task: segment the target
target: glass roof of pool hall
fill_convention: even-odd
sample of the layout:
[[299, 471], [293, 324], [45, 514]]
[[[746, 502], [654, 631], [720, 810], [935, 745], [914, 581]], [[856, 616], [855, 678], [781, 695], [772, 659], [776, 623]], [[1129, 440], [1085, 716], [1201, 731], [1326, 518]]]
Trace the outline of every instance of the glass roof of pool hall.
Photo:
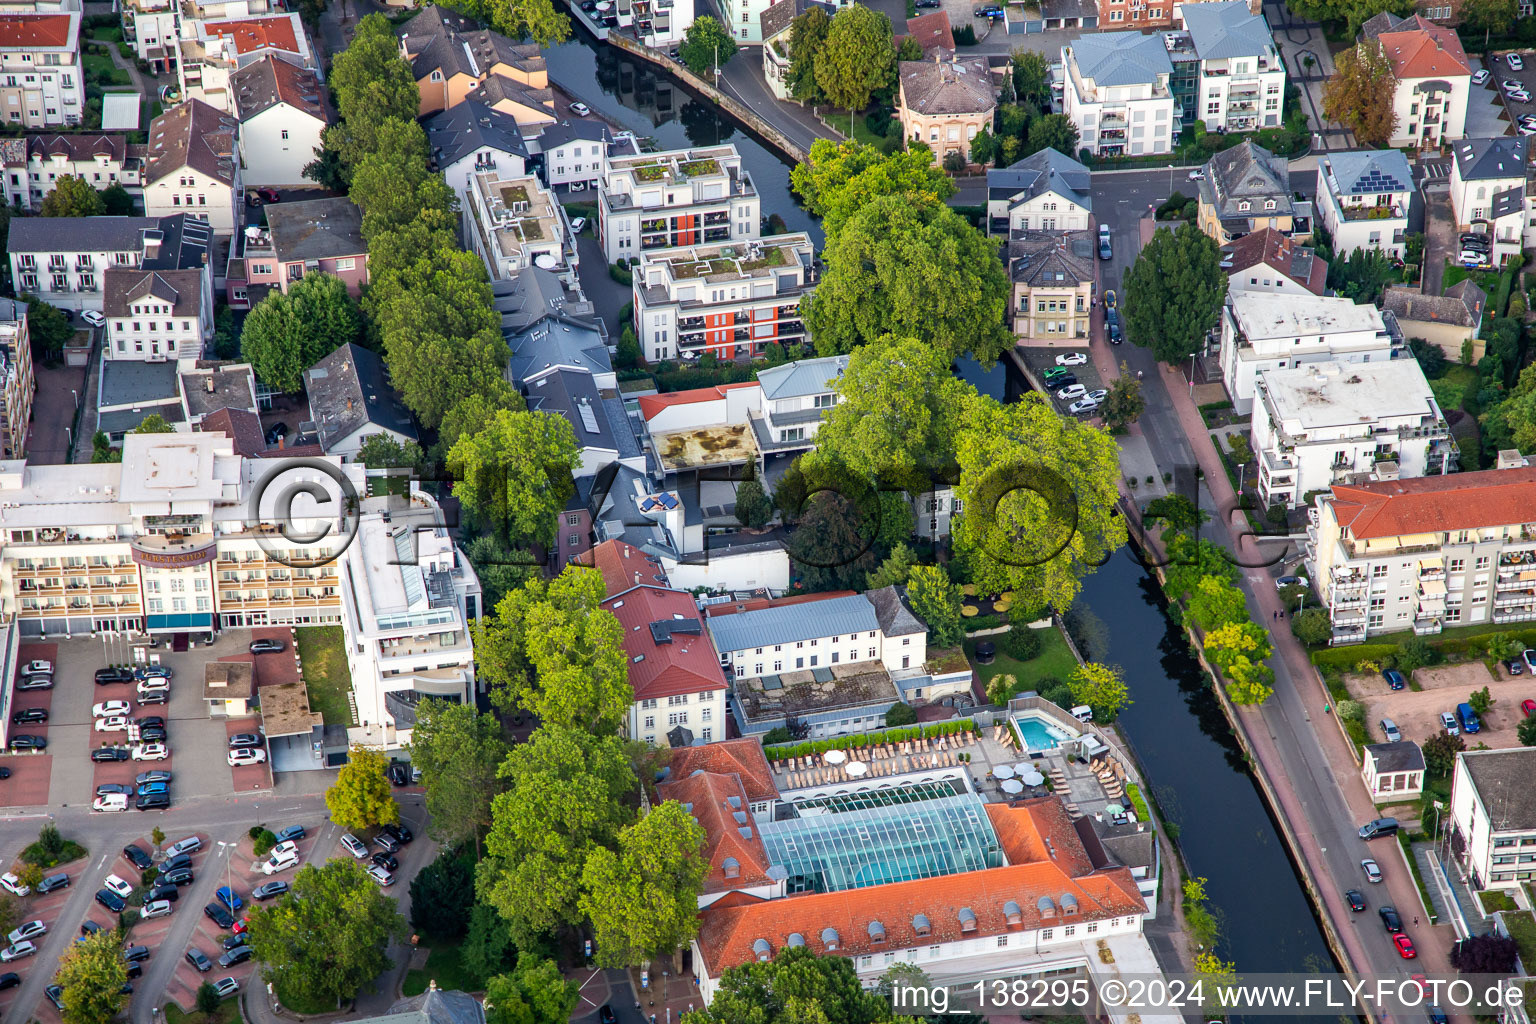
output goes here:
[[788, 873], [788, 892], [830, 892], [1004, 866], [1003, 853], [980, 798], [945, 782], [819, 797], [791, 803], [789, 813], [798, 815], [758, 825], [771, 864], [782, 865]]

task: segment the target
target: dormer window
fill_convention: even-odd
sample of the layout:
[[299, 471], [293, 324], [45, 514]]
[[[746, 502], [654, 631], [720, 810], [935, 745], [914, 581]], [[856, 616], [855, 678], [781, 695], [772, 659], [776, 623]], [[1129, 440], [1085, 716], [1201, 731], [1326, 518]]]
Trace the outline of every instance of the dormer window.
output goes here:
[[740, 865], [738, 860], [734, 858], [726, 858], [722, 863], [722, 870], [725, 878], [736, 878], [740, 877]]
[[838, 949], [840, 944], [839, 935], [835, 929], [828, 927], [822, 931], [821, 936], [824, 947], [827, 951], [834, 951]]
[[929, 920], [925, 915], [917, 914], [912, 918], [912, 925], [915, 935], [920, 936], [928, 936], [931, 932], [931, 925]]
[[977, 920], [973, 911], [969, 907], [960, 909], [958, 916], [962, 933], [967, 933], [974, 932], [977, 927]]
[[1245, 212], [1249, 211], [1251, 204], [1246, 200], [1238, 202], [1238, 208], [1240, 212]]
[[752, 948], [754, 955], [758, 961], [768, 961], [772, 956], [771, 946], [766, 939], [759, 938], [754, 941]]
[[871, 943], [878, 944], [884, 944], [886, 937], [885, 930], [882, 923], [878, 921], [871, 921], [868, 926], [868, 933]]
[[1016, 901], [1009, 900], [1004, 907], [1004, 913], [1009, 925], [1020, 925], [1022, 922], [1022, 909]]
[[1274, 210], [1277, 204], [1275, 200], [1272, 199], [1265, 202], [1265, 210]]
[[1063, 895], [1061, 899], [1062, 912], [1064, 917], [1074, 917], [1078, 915], [1079, 909], [1077, 900], [1072, 894], [1068, 893]]
[[1056, 916], [1056, 906], [1049, 896], [1041, 896], [1037, 902], [1037, 911], [1042, 920], [1053, 920]]

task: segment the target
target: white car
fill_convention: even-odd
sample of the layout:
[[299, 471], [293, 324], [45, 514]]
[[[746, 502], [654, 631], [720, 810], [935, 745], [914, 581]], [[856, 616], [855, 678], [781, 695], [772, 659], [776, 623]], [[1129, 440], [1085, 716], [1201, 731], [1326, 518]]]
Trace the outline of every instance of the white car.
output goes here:
[[127, 730], [129, 723], [128, 717], [124, 715], [115, 715], [110, 717], [100, 718], [95, 721], [94, 730], [101, 733], [112, 732], [122, 732]]
[[296, 841], [285, 841], [275, 845], [270, 852], [272, 856], [279, 857], [296, 856], [298, 850]]
[[1107, 389], [1096, 389], [1087, 393], [1084, 397], [1100, 403], [1106, 400], [1109, 393]]
[[1068, 401], [1079, 399], [1086, 395], [1087, 390], [1085, 386], [1080, 384], [1074, 384], [1063, 388], [1056, 392], [1056, 396], [1059, 400]]
[[138, 682], [136, 689], [141, 695], [146, 693], [158, 691], [168, 691], [170, 687], [170, 680], [160, 677], [149, 677]]
[[81, 319], [93, 327], [102, 327], [106, 324], [106, 319], [102, 313], [94, 310], [86, 310], [81, 313]]
[[340, 840], [341, 844], [357, 859], [363, 859], [368, 856], [367, 849], [363, 843], [348, 832], [342, 836]]
[[98, 718], [127, 715], [131, 712], [131, 706], [129, 702], [124, 700], [111, 700], [95, 704], [92, 709], [92, 718]]
[[133, 886], [125, 880], [115, 874], [110, 874], [103, 884], [108, 889], [124, 899], [128, 898], [131, 894], [133, 890]]
[[1090, 412], [1098, 408], [1100, 403], [1087, 398], [1084, 398], [1069, 405], [1069, 414], [1078, 415]]
[[1508, 92], [1524, 91], [1525, 87], [1523, 83], [1517, 80], [1511, 79], [1506, 79], [1500, 83], [1502, 88]]
[[1202, 169], [1194, 169], [1188, 172], [1188, 180], [1193, 181], [1199, 181], [1204, 180], [1205, 175]]
[[164, 743], [153, 742], [138, 745], [131, 748], [131, 756], [133, 760], [146, 761], [163, 760], [169, 756], [168, 746]]
[[108, 794], [95, 798], [92, 805], [92, 810], [98, 812], [111, 812], [126, 811], [128, 807], [128, 796], [124, 794]]
[[1518, 53], [1509, 53], [1506, 58], [1509, 67], [1514, 70], [1523, 70], [1523, 59]]
[[1523, 123], [1517, 126], [1517, 134], [1524, 136], [1536, 135], [1536, 124], [1527, 124]]
[[1076, 352], [1060, 354], [1056, 356], [1055, 361], [1056, 365], [1061, 366], [1075, 366], [1087, 364], [1088, 358], [1085, 353]]
[[274, 847], [274, 853], [267, 860], [263, 861], [261, 867], [264, 874], [271, 875], [288, 868], [296, 866], [298, 862], [297, 854], [292, 852], [281, 854], [276, 853]]
[[22, 925], [8, 934], [7, 941], [13, 944], [21, 941], [35, 938], [46, 933], [47, 929], [43, 921], [39, 920], [33, 920]]
[[580, 234], [585, 227], [587, 222], [586, 217], [577, 217], [571, 220], [571, 230], [573, 235]]
[[228, 763], [231, 767], [238, 766], [246, 766], [264, 763], [266, 759], [266, 750], [259, 748], [243, 748], [228, 751]]
[[30, 886], [22, 884], [18, 876], [11, 872], [0, 873], [0, 888], [19, 897], [24, 897], [30, 894], [31, 890]]
[[35, 675], [51, 675], [53, 672], [53, 666], [50, 661], [43, 659], [35, 659], [22, 667], [19, 674], [23, 677]]
[[1523, 103], [1531, 101], [1531, 94], [1524, 90], [1510, 92], [1506, 94], [1508, 99], [1514, 101]]
[[367, 867], [367, 873], [382, 887], [386, 887], [394, 884], [394, 877], [389, 871], [380, 865], [374, 864]]
[[1479, 69], [1472, 77], [1471, 81], [1473, 85], [1481, 86], [1491, 78], [1491, 73], [1485, 69]]
[[569, 109], [573, 115], [580, 117], [586, 117], [590, 115], [591, 111], [587, 105], [581, 102], [572, 102]]
[[35, 945], [28, 940], [14, 943], [0, 951], [0, 962], [7, 963], [22, 959], [34, 955], [37, 951]]

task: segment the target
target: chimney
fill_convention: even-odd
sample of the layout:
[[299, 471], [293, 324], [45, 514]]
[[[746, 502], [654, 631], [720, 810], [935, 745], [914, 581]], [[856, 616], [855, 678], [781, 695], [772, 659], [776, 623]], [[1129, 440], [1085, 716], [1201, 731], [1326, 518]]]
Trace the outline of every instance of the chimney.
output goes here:
[[346, 401], [346, 408], [348, 412], [351, 412], [353, 408], [353, 399], [349, 397]]
[[1499, 451], [1497, 455], [1496, 469], [1501, 470], [1522, 468], [1528, 465], [1528, 460], [1519, 453], [1518, 449], [1505, 449]]
[[215, 392], [215, 383], [211, 374], [205, 378], [204, 387], [205, 392], [211, 394]]

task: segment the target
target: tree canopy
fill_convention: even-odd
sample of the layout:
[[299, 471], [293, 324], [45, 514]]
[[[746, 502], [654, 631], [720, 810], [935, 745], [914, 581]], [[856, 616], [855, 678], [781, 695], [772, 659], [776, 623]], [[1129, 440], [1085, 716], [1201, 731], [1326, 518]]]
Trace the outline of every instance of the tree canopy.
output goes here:
[[820, 138], [813, 143], [807, 160], [797, 164], [791, 171], [792, 188], [801, 198], [810, 212], [822, 217], [826, 237], [832, 238], [853, 214], [875, 198], [888, 195], [911, 196], [920, 203], [943, 203], [953, 196], [957, 188], [934, 162], [931, 150], [924, 143], [915, 143], [909, 148], [886, 154], [877, 147], [850, 140], [839, 142]]
[[127, 965], [122, 956], [122, 939], [116, 929], [103, 929], [71, 944], [64, 953], [56, 977], [56, 983], [62, 987], [61, 1000], [63, 1004], [62, 1018], [65, 1024], [104, 1024], [118, 1015], [128, 998], [120, 991], [127, 980]]
[[1159, 227], [1125, 277], [1124, 313], [1126, 337], [1134, 344], [1151, 349], [1158, 360], [1171, 363], [1187, 359], [1202, 347], [1206, 333], [1216, 325], [1229, 282], [1221, 266], [1221, 252], [1216, 242], [1191, 223], [1183, 223], [1174, 231]]
[[936, 565], [914, 565], [911, 570], [907, 584], [907, 595], [915, 615], [928, 625], [930, 642], [935, 648], [951, 647], [959, 644], [964, 638], [964, 627], [962, 623], [962, 592], [960, 587], [952, 583], [944, 567]]
[[324, 138], [327, 149], [337, 152], [345, 176], [350, 180], [351, 171], [364, 155], [375, 148], [377, 128], [387, 120], [414, 120], [419, 112], [419, 90], [409, 64], [401, 54], [393, 26], [383, 14], [374, 12], [359, 20], [354, 37], [343, 52], [335, 56], [328, 81], [335, 95], [341, 122], [326, 129]]
[[502, 787], [497, 772], [508, 751], [499, 725], [491, 714], [479, 713], [473, 705], [431, 699], [420, 701], [409, 750], [413, 767], [421, 771], [432, 837], [445, 842], [473, 841], [478, 856], [483, 833], [491, 826], [491, 802]]
[[335, 783], [326, 791], [325, 798], [332, 821], [344, 828], [366, 828], [385, 823], [399, 823], [399, 809], [385, 774], [386, 758], [379, 750], [354, 745], [349, 752], [349, 761], [340, 768]]
[[453, 494], [471, 514], [517, 541], [532, 540], [548, 546], [554, 539], [557, 517], [575, 491], [571, 476], [580, 460], [571, 423], [562, 417], [541, 412], [500, 410], [480, 428], [462, 435], [448, 452], [448, 463], [455, 479]]
[[525, 953], [519, 956], [514, 971], [492, 977], [487, 984], [484, 1000], [487, 1024], [567, 1024], [578, 1001], [578, 986], [564, 977], [557, 963]]
[[790, 64], [785, 80], [794, 99], [804, 102], [817, 103], [824, 101], [825, 97], [815, 76], [815, 61], [824, 45], [830, 30], [831, 18], [820, 6], [813, 6], [793, 20], [790, 37]]
[[71, 175], [63, 175], [56, 180], [53, 188], [43, 199], [40, 214], [44, 217], [97, 217], [106, 211], [102, 195], [82, 177]]
[[893, 31], [889, 16], [861, 4], [851, 4], [838, 9], [832, 20], [825, 40], [815, 57], [815, 79], [822, 93], [835, 106], [854, 111], [862, 110], [869, 104], [872, 94], [888, 85], [894, 65]]
[[495, 31], [515, 39], [531, 39], [541, 48], [565, 41], [570, 36], [570, 18], [556, 10], [550, 0], [451, 0], [446, 5], [479, 20], [489, 22]]
[[819, 956], [807, 947], [785, 947], [770, 960], [753, 962], [726, 969], [710, 1004], [683, 1015], [680, 1024], [918, 1024], [912, 1018], [894, 1015], [887, 998], [863, 987], [851, 959], [838, 955]]
[[363, 325], [357, 304], [348, 293], [345, 283], [333, 275], [312, 272], [291, 286], [287, 294], [274, 289], [247, 315], [241, 337], [241, 357], [251, 364], [257, 378], [271, 387], [289, 394], [303, 389], [303, 372], [342, 345], [360, 339]]
[[425, 131], [414, 116], [408, 119], [388, 117], [375, 127], [373, 146], [359, 157], [354, 167], [349, 197], [363, 212], [361, 231], [364, 239], [370, 241], [379, 234], [408, 226], [426, 209], [451, 210], [456, 198], [442, 176], [430, 169], [431, 152]]
[[679, 49], [679, 55], [685, 64], [697, 75], [705, 77], [707, 81], [713, 81], [713, 68], [723, 67], [737, 51], [737, 44], [734, 38], [720, 23], [717, 19], [709, 15], [702, 15], [694, 19]]
[[1334, 56], [1335, 74], [1325, 82], [1323, 90], [1323, 113], [1328, 119], [1339, 123], [1352, 132], [1361, 146], [1383, 148], [1395, 133], [1397, 119], [1394, 102], [1396, 85], [1391, 63], [1378, 40], [1365, 40]]
[[618, 835], [617, 851], [598, 846], [589, 855], [583, 868], [581, 909], [592, 922], [599, 967], [635, 967], [675, 952], [695, 936], [699, 926], [698, 899], [709, 864], [703, 854], [706, 843], [705, 831], [692, 814], [677, 801], [667, 800]]
[[1092, 707], [1095, 722], [1112, 722], [1120, 710], [1132, 703], [1121, 669], [1116, 666], [1087, 661], [1075, 668], [1068, 682], [1074, 702]]

